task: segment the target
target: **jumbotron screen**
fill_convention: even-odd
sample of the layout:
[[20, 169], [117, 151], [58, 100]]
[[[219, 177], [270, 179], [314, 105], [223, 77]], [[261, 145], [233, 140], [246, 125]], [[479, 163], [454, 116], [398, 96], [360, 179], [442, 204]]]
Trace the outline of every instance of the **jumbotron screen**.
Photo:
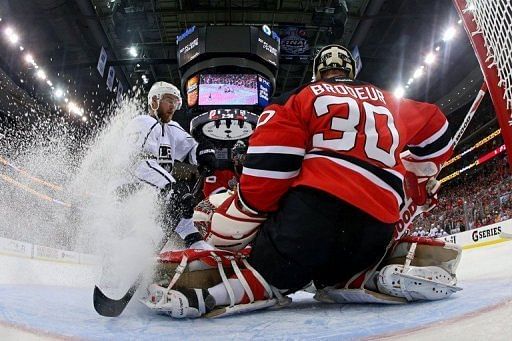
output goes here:
[[258, 105], [258, 82], [256, 74], [201, 74], [199, 82], [199, 106], [218, 105]]

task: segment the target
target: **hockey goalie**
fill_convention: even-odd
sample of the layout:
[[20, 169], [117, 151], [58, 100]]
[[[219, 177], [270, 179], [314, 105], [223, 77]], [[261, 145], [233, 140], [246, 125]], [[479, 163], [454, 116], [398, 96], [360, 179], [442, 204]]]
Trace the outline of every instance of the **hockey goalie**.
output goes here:
[[435, 105], [398, 98], [372, 85], [354, 79], [355, 63], [348, 49], [338, 45], [328, 45], [314, 57], [314, 80], [266, 108], [250, 140], [237, 190], [213, 195], [195, 207], [194, 220], [212, 250], [193, 250], [161, 252], [157, 274], [142, 302], [151, 309], [178, 318], [207, 316], [212, 317], [285, 305], [291, 301], [287, 295], [314, 284], [317, 301], [336, 303], [362, 302], [401, 304], [413, 301], [445, 299], [458, 290], [455, 273], [462, 252], [458, 246], [440, 241], [406, 236], [403, 228], [396, 229], [400, 211], [410, 197], [416, 206], [432, 207], [439, 184], [435, 179], [442, 164], [452, 154], [452, 139], [446, 118]]

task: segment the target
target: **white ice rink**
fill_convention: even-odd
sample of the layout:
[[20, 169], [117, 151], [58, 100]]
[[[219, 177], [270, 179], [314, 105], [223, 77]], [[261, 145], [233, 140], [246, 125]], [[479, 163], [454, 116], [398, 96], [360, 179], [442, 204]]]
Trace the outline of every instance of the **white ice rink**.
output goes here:
[[119, 318], [107, 318], [97, 315], [92, 306], [92, 289], [98, 271], [90, 266], [58, 263], [0, 255], [0, 340], [47, 340], [51, 339], [108, 340], [220, 340], [231, 339], [240, 340], [255, 339], [259, 340], [280, 339], [327, 339], [334, 340], [359, 339], [470, 340], [512, 340], [510, 324], [512, 313], [512, 241], [464, 251], [459, 270], [459, 285], [465, 289], [444, 301], [420, 303], [401, 306], [361, 305], [328, 305], [315, 302], [307, 292], [294, 295], [294, 302], [290, 307], [280, 310], [270, 310], [219, 319], [175, 320], [152, 314], [134, 299]]

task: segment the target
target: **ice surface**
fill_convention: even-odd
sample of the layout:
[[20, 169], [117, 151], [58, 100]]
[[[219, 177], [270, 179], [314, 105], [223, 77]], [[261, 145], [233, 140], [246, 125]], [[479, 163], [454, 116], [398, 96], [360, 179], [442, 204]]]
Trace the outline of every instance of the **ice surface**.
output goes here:
[[[459, 270], [460, 285], [464, 290], [443, 301], [410, 304], [403, 306], [359, 305], [336, 305], [322, 304], [313, 300], [311, 294], [302, 292], [293, 296], [293, 305], [280, 310], [269, 310], [219, 319], [175, 320], [153, 314], [135, 300], [130, 303], [123, 315], [115, 319], [98, 316], [92, 306], [92, 285], [99, 271], [92, 266], [60, 264], [0, 255], [0, 329], [14, 334], [17, 328], [39, 333], [45, 337], [69, 337], [90, 340], [120, 339], [147, 340], [192, 339], [197, 340], [244, 339], [371, 339], [392, 338], [453, 340], [510, 339], [512, 331], [507, 327], [512, 310], [512, 242], [505, 242], [491, 246], [464, 251]], [[6, 339], [5, 334], [0, 333], [0, 339]]]

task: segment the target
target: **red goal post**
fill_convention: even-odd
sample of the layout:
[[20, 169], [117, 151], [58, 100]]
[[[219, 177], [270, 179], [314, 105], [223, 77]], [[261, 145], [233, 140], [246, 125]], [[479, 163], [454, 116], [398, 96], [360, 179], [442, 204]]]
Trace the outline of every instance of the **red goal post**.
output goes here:
[[512, 170], [512, 159], [511, 155], [512, 147], [512, 0], [453, 0], [476, 55], [491, 97], [506, 147], [509, 152], [508, 160]]

